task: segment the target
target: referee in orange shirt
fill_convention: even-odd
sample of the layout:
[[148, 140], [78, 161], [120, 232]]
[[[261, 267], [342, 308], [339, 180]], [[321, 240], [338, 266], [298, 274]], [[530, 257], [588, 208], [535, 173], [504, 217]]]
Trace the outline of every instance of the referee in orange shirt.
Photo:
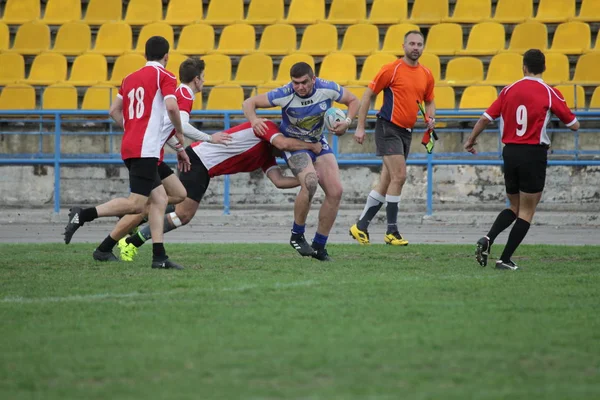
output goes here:
[[361, 244], [369, 244], [368, 225], [386, 201], [387, 229], [384, 240], [386, 244], [404, 246], [408, 243], [399, 232], [397, 225], [398, 207], [402, 188], [406, 180], [406, 159], [409, 153], [412, 137], [412, 130], [417, 120], [418, 110], [417, 101], [424, 101], [426, 112], [429, 117], [428, 128], [433, 129], [435, 124], [434, 81], [431, 71], [418, 62], [424, 47], [424, 37], [420, 31], [408, 31], [404, 38], [403, 48], [406, 55], [392, 63], [383, 66], [366, 90], [362, 98], [358, 118], [358, 123], [354, 137], [359, 144], [363, 143], [365, 136], [365, 122], [372, 98], [383, 90], [384, 94], [383, 104], [377, 115], [375, 134], [377, 156], [383, 156], [383, 166], [378, 184], [369, 194], [363, 211], [357, 223], [350, 228], [350, 235]]

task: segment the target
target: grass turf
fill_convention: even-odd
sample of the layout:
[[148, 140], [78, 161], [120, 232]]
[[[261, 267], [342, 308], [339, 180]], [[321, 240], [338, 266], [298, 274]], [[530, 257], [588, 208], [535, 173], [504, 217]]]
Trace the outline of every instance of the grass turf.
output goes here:
[[185, 271], [160, 271], [149, 269], [151, 246], [144, 247], [134, 263], [95, 263], [91, 258], [92, 244], [9, 245], [0, 245], [0, 355], [0, 399], [277, 399], [533, 399], [600, 398], [600, 247], [522, 246], [514, 259], [523, 269], [516, 272], [480, 268], [473, 259], [473, 246], [445, 245], [412, 245], [405, 248], [377, 246], [329, 245], [334, 264], [299, 258], [289, 246], [268, 244], [166, 245], [173, 259], [188, 267]]

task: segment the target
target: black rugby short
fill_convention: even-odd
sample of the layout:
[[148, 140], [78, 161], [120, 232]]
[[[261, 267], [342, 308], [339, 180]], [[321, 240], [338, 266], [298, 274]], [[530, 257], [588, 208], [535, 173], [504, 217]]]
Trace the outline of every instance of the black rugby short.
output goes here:
[[510, 144], [506, 144], [503, 150], [504, 168], [504, 174], [506, 190], [507, 194], [516, 194], [520, 192], [529, 193], [537, 193], [542, 192], [545, 186], [548, 146], [544, 145]]
[[131, 193], [134, 193], [149, 197], [152, 190], [162, 184], [161, 179], [158, 173], [158, 158], [132, 158], [124, 160], [124, 162], [129, 171], [130, 189]]
[[406, 159], [408, 156], [412, 139], [412, 133], [408, 130], [386, 120], [381, 118], [377, 118], [375, 129], [376, 152], [377, 156], [394, 155], [403, 155]]
[[189, 145], [185, 150], [189, 157], [191, 162], [191, 166], [189, 171], [180, 173], [179, 178], [187, 192], [187, 197], [199, 203], [203, 197], [208, 187], [210, 181], [210, 177], [208, 171], [198, 156]]
[[161, 181], [165, 179], [174, 173], [172, 169], [163, 161], [161, 161], [158, 165], [158, 173], [161, 180]]

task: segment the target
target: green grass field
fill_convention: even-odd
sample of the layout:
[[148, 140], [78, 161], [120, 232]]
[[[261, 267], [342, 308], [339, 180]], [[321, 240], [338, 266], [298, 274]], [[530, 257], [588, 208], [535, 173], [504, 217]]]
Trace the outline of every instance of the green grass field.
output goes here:
[[99, 264], [91, 260], [92, 244], [8, 245], [0, 245], [0, 399], [466, 399], [600, 399], [600, 247], [522, 246], [514, 259], [523, 269], [516, 272], [480, 268], [473, 259], [473, 246], [443, 245], [412, 245], [402, 249], [381, 246], [329, 245], [334, 264], [299, 258], [288, 245], [166, 245], [173, 259], [187, 266], [186, 271], [157, 271], [149, 268], [151, 248], [147, 245], [134, 263]]

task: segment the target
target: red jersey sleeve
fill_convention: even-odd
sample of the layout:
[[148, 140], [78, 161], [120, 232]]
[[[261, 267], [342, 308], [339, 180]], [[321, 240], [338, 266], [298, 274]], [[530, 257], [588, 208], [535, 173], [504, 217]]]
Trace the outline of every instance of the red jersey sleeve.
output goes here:
[[563, 95], [558, 89], [551, 88], [551, 112], [555, 115], [568, 127], [576, 123], [577, 119], [576, 117], [567, 105]]
[[159, 76], [158, 77], [159, 88], [160, 88], [163, 98], [166, 99], [170, 97], [176, 98], [175, 91], [176, 93], [176, 78], [171, 74], [167, 71], [163, 69], [157, 68]]
[[503, 89], [498, 97], [486, 111], [484, 112], [484, 116], [488, 118], [491, 122], [499, 117], [500, 117], [502, 109], [502, 104], [504, 97], [504, 89]]
[[257, 137], [270, 143], [273, 138], [274, 137], [279, 134], [280, 134], [279, 127], [274, 123], [270, 121], [266, 121], [266, 123], [265, 123], [267, 127], [266, 134], [262, 136], [257, 136]]
[[276, 160], [274, 156], [272, 156], [265, 160], [265, 161], [261, 168], [265, 174], [269, 169], [270, 169], [277, 165]]
[[375, 77], [369, 84], [368, 86], [376, 95], [380, 92], [385, 88], [389, 86], [392, 78], [395, 64], [393, 63], [391, 64], [384, 65]]
[[191, 113], [193, 106], [194, 98], [190, 98], [188, 97], [188, 93], [186, 93], [182, 90], [178, 90], [177, 93], [177, 100], [178, 106], [180, 111], [183, 111], [189, 114]]

